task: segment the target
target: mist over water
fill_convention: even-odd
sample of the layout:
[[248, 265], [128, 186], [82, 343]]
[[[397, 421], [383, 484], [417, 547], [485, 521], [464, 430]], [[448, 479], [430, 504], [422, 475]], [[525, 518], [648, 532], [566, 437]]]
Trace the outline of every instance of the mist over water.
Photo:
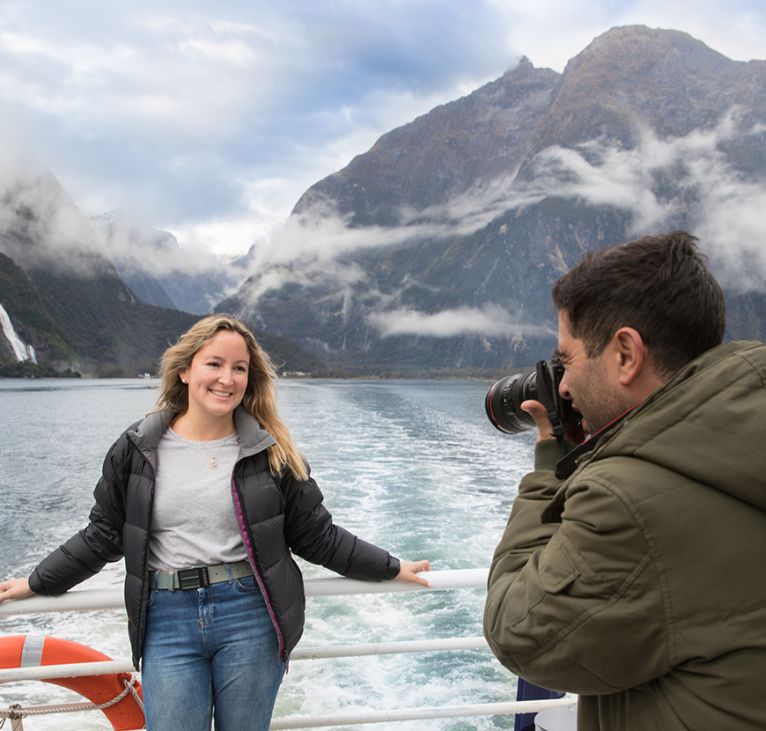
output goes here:
[[[520, 479], [532, 463], [533, 434], [505, 437], [487, 422], [482, 401], [489, 383], [452, 381], [316, 381], [288, 380], [280, 382], [280, 411], [309, 462], [336, 522], [404, 559], [430, 558], [434, 570], [486, 567], [505, 524]], [[1, 576], [26, 575], [41, 558], [85, 524], [105, 452], [122, 430], [153, 407], [156, 381], [28, 381], [0, 380], [0, 443], [4, 454], [0, 464]], [[360, 708], [383, 709], [507, 701], [515, 698], [515, 680], [486, 650], [292, 662], [278, 698], [275, 715], [326, 713]], [[307, 599], [307, 626], [300, 646], [480, 635], [484, 590], [311, 598]], [[1, 618], [0, 634], [46, 633], [82, 642], [117, 658], [130, 656], [123, 611], [114, 611]], [[415, 731], [513, 728], [510, 716], [375, 724], [368, 728], [386, 731]], [[28, 682], [0, 688], [0, 705], [80, 701], [80, 697], [49, 684]], [[103, 714], [93, 712], [27, 719], [25, 729], [107, 729]], [[77, 588], [102, 588], [122, 585], [124, 570], [120, 561]], [[299, 561], [306, 577], [330, 575], [325, 569]]]

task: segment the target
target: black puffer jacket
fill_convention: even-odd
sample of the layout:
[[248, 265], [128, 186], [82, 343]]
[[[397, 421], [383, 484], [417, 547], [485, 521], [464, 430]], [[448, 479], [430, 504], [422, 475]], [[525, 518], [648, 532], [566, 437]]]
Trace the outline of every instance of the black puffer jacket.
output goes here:
[[[312, 477], [302, 482], [286, 469], [276, 477], [270, 473], [266, 448], [275, 442], [243, 408], [234, 412], [241, 450], [231, 478], [232, 497], [245, 546], [279, 638], [280, 652], [286, 658], [300, 639], [303, 630], [305, 602], [302, 576], [290, 552], [351, 578], [376, 581], [396, 577], [400, 562], [385, 551], [362, 540], [332, 522], [332, 517], [323, 505], [323, 496]], [[171, 412], [156, 412], [133, 425], [121, 435], [106, 455], [102, 476], [94, 491], [95, 503], [89, 517], [89, 524], [38, 564], [29, 578], [30, 588], [41, 595], [59, 595], [101, 570], [105, 564], [126, 557], [125, 599], [134, 664], [138, 668], [143, 646], [148, 595], [148, 543], [154, 493], [157, 444], [174, 416]]]

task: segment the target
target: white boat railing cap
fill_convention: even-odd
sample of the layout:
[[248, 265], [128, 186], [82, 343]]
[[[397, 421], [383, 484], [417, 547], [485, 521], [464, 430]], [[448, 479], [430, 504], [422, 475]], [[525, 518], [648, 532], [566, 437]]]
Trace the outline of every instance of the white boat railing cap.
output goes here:
[[[333, 576], [309, 578], [304, 580], [306, 597], [354, 595], [361, 594], [468, 589], [482, 589], [486, 587], [488, 568], [473, 568], [424, 572], [420, 574], [432, 584], [429, 588], [416, 584], [393, 581], [374, 583]], [[84, 611], [110, 609], [124, 607], [123, 588], [109, 589], [87, 589], [73, 590], [56, 597], [36, 596], [0, 604], [0, 616], [65, 611]]]

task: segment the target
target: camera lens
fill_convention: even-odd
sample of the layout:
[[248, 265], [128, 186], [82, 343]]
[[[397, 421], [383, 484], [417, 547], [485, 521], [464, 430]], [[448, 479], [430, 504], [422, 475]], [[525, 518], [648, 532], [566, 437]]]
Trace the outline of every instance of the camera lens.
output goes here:
[[491, 386], [485, 398], [485, 410], [490, 421], [498, 430], [511, 434], [518, 433], [533, 428], [535, 423], [531, 416], [519, 407], [523, 401], [536, 399], [535, 376], [535, 370], [527, 374], [508, 376], [499, 380]]

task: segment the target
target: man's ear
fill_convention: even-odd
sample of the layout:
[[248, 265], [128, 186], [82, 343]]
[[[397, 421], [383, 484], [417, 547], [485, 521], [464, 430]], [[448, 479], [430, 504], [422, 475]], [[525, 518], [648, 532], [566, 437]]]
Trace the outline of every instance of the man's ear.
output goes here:
[[639, 332], [632, 327], [622, 327], [615, 332], [612, 342], [618, 381], [622, 386], [629, 387], [641, 376], [647, 364], [647, 353], [645, 344]]

